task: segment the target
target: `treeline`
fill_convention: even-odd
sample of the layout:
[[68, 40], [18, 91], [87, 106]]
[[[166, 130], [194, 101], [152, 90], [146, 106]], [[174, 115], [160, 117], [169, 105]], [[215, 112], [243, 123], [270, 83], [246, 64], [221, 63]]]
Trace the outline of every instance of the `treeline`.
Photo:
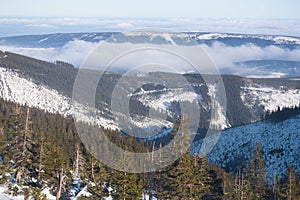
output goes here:
[[38, 84], [42, 84], [50, 87], [65, 95], [70, 96], [72, 95], [72, 90], [78, 69], [75, 68], [71, 65], [67, 63], [59, 61], [52, 63], [32, 58], [24, 56], [10, 52], [0, 52], [3, 56], [4, 54], [8, 57], [0, 59], [1, 67], [9, 69], [15, 70], [22, 76], [33, 81]]
[[286, 107], [282, 108], [278, 107], [276, 111], [274, 111], [266, 113], [265, 119], [271, 122], [276, 123], [290, 118], [295, 116], [300, 115], [300, 103], [298, 106], [292, 107]]
[[[141, 199], [143, 194], [148, 194], [151, 198], [155, 197], [159, 199], [207, 199], [211, 200], [228, 199], [289, 199], [298, 200], [300, 196], [300, 183], [294, 170], [290, 167], [286, 176], [280, 179], [274, 175], [274, 185], [269, 185], [265, 177], [265, 168], [262, 153], [259, 147], [249, 164], [234, 174], [227, 173], [222, 169], [208, 162], [206, 158], [202, 158], [188, 154], [183, 155], [171, 165], [163, 168], [156, 172], [138, 174], [115, 170], [105, 166], [92, 156], [85, 148], [79, 138], [72, 118], [65, 118], [61, 115], [46, 113], [40, 110], [0, 100], [0, 154], [4, 161], [0, 163], [1, 183], [11, 184], [15, 183], [20, 186], [31, 186], [22, 191], [26, 200], [31, 195], [35, 200], [45, 198], [40, 191], [47, 187], [51, 193], [59, 199], [69, 199], [71, 190], [74, 186], [73, 178], [78, 178], [81, 187], [87, 186], [91, 197], [79, 197], [79, 199], [101, 199], [110, 195], [114, 199]], [[105, 130], [105, 133], [114, 144], [128, 151], [137, 152], [147, 152], [154, 146], [150, 143], [146, 144], [126, 135], [120, 135], [118, 131]], [[179, 149], [187, 145], [188, 140], [183, 140], [176, 144]], [[18, 195], [18, 187], [9, 187], [13, 194]], [[134, 169], [129, 159], [124, 164]], [[174, 127], [173, 136], [177, 134], [178, 127]]]

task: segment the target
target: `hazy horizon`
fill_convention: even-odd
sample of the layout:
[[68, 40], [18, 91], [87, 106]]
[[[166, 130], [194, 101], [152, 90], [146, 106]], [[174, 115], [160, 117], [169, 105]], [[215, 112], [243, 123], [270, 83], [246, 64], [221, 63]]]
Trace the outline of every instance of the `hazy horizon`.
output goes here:
[[224, 18], [145, 18], [82, 18], [78, 17], [74, 18], [44, 17], [45, 18], [29, 17], [0, 17], [0, 37], [5, 37], [23, 35], [51, 34], [56, 33], [76, 33], [99, 32], [123, 32], [146, 28], [160, 28], [176, 32], [213, 32], [226, 33], [249, 34], [280, 35], [300, 37], [300, 20], [292, 19], [260, 19]]
[[71, 1], [48, 0], [40, 1], [30, 0], [26, 1], [18, 0], [1, 2], [0, 11], [0, 37], [22, 35], [60, 33], [95, 32], [115, 31], [120, 32], [143, 28], [164, 28], [173, 31], [183, 32], [187, 31], [200, 32], [216, 32], [237, 33], [300, 36], [300, 13], [299, 15], [300, 2], [296, 0], [289, 0], [285, 1], [275, 0], [263, 0], [243, 1], [235, 0], [221, 1], [215, 0], [209, 1], [197, 0], [175, 1], [167, 0], [161, 1], [157, 0], [147, 1], [132, 0], [122, 1], [106, 1], [90, 0], [82, 2], [77, 0]]

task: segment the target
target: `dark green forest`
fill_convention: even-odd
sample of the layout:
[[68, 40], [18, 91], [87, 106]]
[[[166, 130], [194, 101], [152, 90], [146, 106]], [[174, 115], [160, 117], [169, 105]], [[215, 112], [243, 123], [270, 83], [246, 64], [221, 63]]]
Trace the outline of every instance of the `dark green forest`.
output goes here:
[[[119, 171], [109, 168], [102, 164], [89, 153], [80, 141], [72, 118], [66, 118], [58, 114], [51, 114], [37, 109], [19, 105], [11, 102], [0, 99], [0, 153], [2, 160], [0, 164], [1, 184], [7, 184], [12, 194], [17, 195], [24, 194], [24, 198], [28, 200], [30, 193], [35, 200], [46, 198], [40, 192], [46, 186], [57, 199], [69, 199], [74, 177], [79, 178], [80, 187], [87, 187], [90, 197], [78, 197], [78, 199], [101, 199], [110, 195], [114, 199], [141, 199], [143, 194], [148, 194], [151, 198], [155, 197], [159, 199], [201, 199], [206, 200], [233, 199], [276, 199], [298, 200], [300, 196], [300, 185], [299, 176], [290, 166], [285, 177], [280, 179], [274, 174], [274, 185], [269, 185], [266, 180], [263, 156], [259, 145], [250, 162], [234, 174], [229, 173], [209, 162], [205, 157], [193, 156], [187, 153], [183, 155], [171, 165], [163, 168], [156, 172], [136, 174]], [[105, 130], [105, 133], [113, 143], [127, 150], [137, 152], [147, 152], [152, 148], [152, 144], [142, 142], [125, 135], [121, 135], [118, 131]], [[30, 186], [20, 192], [16, 186], [11, 187], [15, 183], [21, 187]], [[172, 134], [178, 134], [175, 126]], [[176, 145], [186, 145], [182, 143]], [[130, 166], [130, 161], [126, 164]]]

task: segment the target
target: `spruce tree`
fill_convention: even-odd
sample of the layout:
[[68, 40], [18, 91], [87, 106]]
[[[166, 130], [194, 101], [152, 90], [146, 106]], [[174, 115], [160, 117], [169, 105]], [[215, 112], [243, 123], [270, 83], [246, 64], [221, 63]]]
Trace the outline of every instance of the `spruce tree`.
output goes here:
[[266, 180], [265, 163], [264, 165], [263, 155], [260, 146], [258, 145], [256, 149], [256, 152], [253, 159], [250, 161], [247, 174], [247, 180], [249, 180], [251, 189], [255, 198], [260, 199], [268, 199], [269, 191], [269, 187]]
[[120, 171], [114, 170], [112, 175], [112, 179], [111, 186], [113, 189], [112, 195], [114, 199], [118, 199], [125, 200], [132, 199], [132, 200], [141, 198], [144, 189], [143, 188], [142, 180], [138, 177], [138, 174], [134, 173], [130, 173], [127, 171], [131, 171], [135, 168], [130, 164], [132, 163], [129, 159], [125, 158], [121, 158], [119, 162], [118, 163], [124, 170], [125, 171]]
[[13, 169], [15, 172], [15, 178], [17, 183], [21, 183], [22, 178], [23, 179], [28, 181], [29, 179], [28, 174], [29, 176], [29, 168], [32, 162], [32, 147], [31, 134], [29, 125], [30, 121], [30, 110], [28, 106], [25, 113], [21, 106], [16, 105], [13, 113], [11, 114], [8, 126], [9, 135], [8, 138], [9, 143], [7, 153], [9, 153], [12, 159], [14, 160]]
[[300, 189], [296, 179], [296, 174], [293, 168], [293, 167], [290, 166], [285, 177], [280, 181], [277, 191], [278, 195], [278, 197], [283, 199], [290, 200], [298, 200], [300, 197]]
[[89, 190], [93, 197], [100, 199], [100, 198], [107, 197], [109, 194], [108, 188], [109, 186], [109, 173], [105, 166], [96, 159], [91, 155], [89, 155], [88, 158], [88, 162], [86, 170], [87, 170], [87, 175], [90, 182], [88, 186]]
[[257, 199], [255, 196], [251, 187], [251, 185], [250, 181], [246, 178], [244, 173], [242, 172], [245, 170], [239, 170], [235, 184], [235, 194], [233, 197], [237, 199], [246, 200], [253, 200]]
[[208, 161], [204, 158], [200, 158], [197, 156], [192, 156], [186, 153], [178, 160], [171, 166], [166, 167], [162, 172], [161, 177], [159, 184], [161, 185], [161, 190], [157, 191], [156, 197], [160, 199], [189, 199], [193, 200], [200, 199], [221, 199], [223, 193], [221, 183], [221, 181], [217, 179], [215, 171], [209, 169]]
[[138, 175], [134, 173], [129, 173], [125, 171], [115, 171], [113, 174], [112, 189], [113, 187], [113, 195], [112, 195], [114, 199], [128, 200], [132, 199], [133, 200], [141, 198], [143, 192], [142, 183], [141, 179], [139, 179]]
[[24, 188], [24, 200], [29, 200], [30, 196], [30, 188]]

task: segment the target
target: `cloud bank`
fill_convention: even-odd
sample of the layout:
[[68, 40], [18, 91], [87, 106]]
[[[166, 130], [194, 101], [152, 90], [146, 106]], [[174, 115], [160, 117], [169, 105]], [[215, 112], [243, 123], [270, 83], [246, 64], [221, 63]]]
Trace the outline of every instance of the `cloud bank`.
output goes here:
[[[237, 71], [242, 70], [234, 63], [249, 60], [264, 60], [268, 59], [281, 60], [300, 61], [300, 48], [292, 50], [270, 45], [266, 47], [259, 47], [252, 44], [248, 44], [235, 47], [229, 46], [219, 42], [215, 42], [212, 46], [204, 45], [200, 45], [196, 47], [181, 47], [181, 49], [174, 49], [175, 51], [180, 52], [189, 60], [195, 61], [197, 66], [200, 66], [203, 72], [209, 72], [211, 63], [207, 58], [199, 58], [199, 56], [204, 54], [203, 49], [212, 61], [220, 71]], [[115, 55], [119, 55], [122, 51], [130, 49], [140, 49], [146, 46], [141, 44], [124, 43], [120, 45], [105, 43], [93, 43], [80, 40], [74, 40], [59, 48], [25, 48], [13, 46], [0, 46], [0, 50], [13, 52], [47, 61], [53, 62], [57, 60], [65, 61], [71, 63], [79, 68], [85, 61], [86, 66], [94, 68], [101, 69], [106, 69], [109, 59], [113, 61]], [[186, 72], [195, 71], [193, 67], [192, 67], [180, 58], [169, 53], [156, 50], [144, 50], [128, 54], [121, 59], [117, 59], [110, 68], [110, 71], [126, 72], [134, 67], [146, 64], [159, 64], [171, 67], [172, 72]], [[159, 45], [154, 48], [168, 49], [168, 47], [163, 45]], [[95, 56], [90, 56], [92, 52]], [[89, 58], [87, 62], [85, 60]], [[157, 69], [163, 69], [158, 67]]]
[[216, 42], [211, 46], [201, 45], [205, 48], [212, 59], [220, 69], [235, 67], [234, 63], [243, 61], [252, 60], [283, 60], [300, 61], [300, 48], [292, 50], [288, 49], [280, 48], [281, 47], [271, 45], [266, 47], [259, 47], [252, 44], [249, 44], [236, 47], [228, 46], [222, 43]]
[[14, 46], [6, 46], [0, 45], [0, 50], [12, 52], [31, 57], [39, 59], [46, 61], [53, 62], [57, 60], [64, 61], [72, 64], [78, 67], [81, 65], [81, 64], [94, 48], [95, 48], [100, 44], [87, 42], [80, 40], [75, 40], [73, 41], [67, 43], [67, 44], [60, 48], [30, 48]]

